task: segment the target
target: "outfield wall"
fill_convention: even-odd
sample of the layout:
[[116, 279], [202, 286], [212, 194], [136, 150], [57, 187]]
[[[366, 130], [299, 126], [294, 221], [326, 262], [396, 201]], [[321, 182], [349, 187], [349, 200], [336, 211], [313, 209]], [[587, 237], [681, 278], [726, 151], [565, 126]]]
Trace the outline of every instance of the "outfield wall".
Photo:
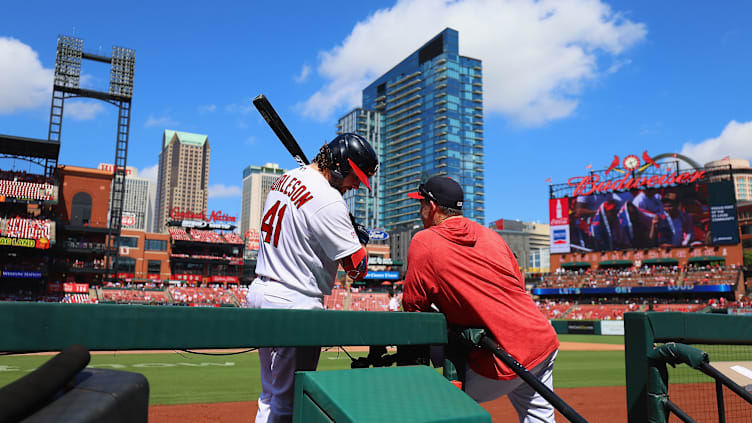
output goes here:
[[624, 320], [607, 320], [599, 321], [577, 320], [551, 320], [550, 322], [558, 334], [582, 334], [605, 335], [624, 335]]

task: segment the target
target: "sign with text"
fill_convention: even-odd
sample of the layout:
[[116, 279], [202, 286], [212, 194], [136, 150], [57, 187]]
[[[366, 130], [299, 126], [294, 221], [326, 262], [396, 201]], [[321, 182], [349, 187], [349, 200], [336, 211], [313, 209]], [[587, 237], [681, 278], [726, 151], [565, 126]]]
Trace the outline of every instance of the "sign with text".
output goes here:
[[89, 289], [89, 285], [85, 283], [63, 283], [63, 292], [70, 293], [88, 293]]
[[26, 271], [6, 270], [2, 270], [2, 278], [21, 278], [42, 279], [42, 272], [36, 271]]
[[549, 199], [549, 221], [551, 226], [568, 225], [569, 221], [569, 203], [567, 198], [560, 198], [556, 199]]
[[550, 253], [566, 253], [570, 252], [570, 231], [568, 225], [559, 225], [555, 226], [550, 226]]
[[364, 279], [379, 280], [399, 280], [399, 271], [369, 271]]
[[711, 240], [712, 244], [717, 245], [733, 245], [739, 243], [739, 234], [734, 184], [731, 180], [720, 181], [709, 183], [709, 197]]

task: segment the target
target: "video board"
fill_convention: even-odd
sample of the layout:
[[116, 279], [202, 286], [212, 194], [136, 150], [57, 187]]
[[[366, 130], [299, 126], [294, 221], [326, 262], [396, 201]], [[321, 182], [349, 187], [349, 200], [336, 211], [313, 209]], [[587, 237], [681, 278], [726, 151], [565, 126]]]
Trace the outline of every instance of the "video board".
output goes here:
[[601, 251], [732, 244], [739, 243], [735, 199], [731, 180], [710, 183], [704, 182], [662, 187], [653, 187], [550, 199], [551, 253], [565, 253], [573, 251]]

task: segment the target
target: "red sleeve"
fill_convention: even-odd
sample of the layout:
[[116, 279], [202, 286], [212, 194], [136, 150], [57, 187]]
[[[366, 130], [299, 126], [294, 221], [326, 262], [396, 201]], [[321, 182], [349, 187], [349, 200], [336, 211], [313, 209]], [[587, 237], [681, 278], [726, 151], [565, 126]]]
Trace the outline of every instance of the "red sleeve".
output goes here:
[[435, 283], [430, 276], [430, 270], [429, 251], [419, 239], [413, 238], [410, 245], [408, 253], [408, 267], [405, 280], [402, 302], [404, 310], [409, 312], [420, 311], [432, 311], [430, 306], [436, 292]]

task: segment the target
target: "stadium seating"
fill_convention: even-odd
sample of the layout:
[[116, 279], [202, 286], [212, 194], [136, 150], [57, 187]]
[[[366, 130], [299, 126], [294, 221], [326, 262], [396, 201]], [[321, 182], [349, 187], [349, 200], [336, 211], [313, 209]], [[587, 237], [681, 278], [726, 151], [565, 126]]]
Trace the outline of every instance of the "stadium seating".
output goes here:
[[43, 238], [50, 239], [51, 220], [47, 219], [35, 219], [20, 217], [12, 217], [4, 220], [0, 226], [0, 228], [4, 228], [0, 235], [11, 238], [39, 239]]
[[570, 308], [572, 308], [572, 304], [568, 301], [556, 302], [558, 301], [545, 301], [541, 302], [538, 302], [538, 307], [541, 312], [546, 318], [551, 319], [558, 319], [564, 317]]
[[569, 319], [578, 320], [623, 320], [623, 313], [630, 311], [637, 311], [640, 309], [640, 305], [632, 303], [634, 304], [600, 304], [574, 305], [566, 317]]
[[236, 233], [232, 232], [226, 232], [228, 233], [224, 233], [224, 239], [225, 239], [227, 243], [232, 244], [242, 245], [243, 241]]
[[0, 196], [46, 201], [50, 201], [54, 199], [54, 186], [49, 184], [41, 183], [6, 180], [0, 180]]
[[371, 311], [388, 311], [389, 298], [386, 293], [350, 293], [350, 310]]
[[707, 306], [704, 304], [654, 304], [651, 311], [664, 311], [687, 312], [695, 312], [701, 310]]
[[336, 288], [332, 290], [332, 294], [324, 297], [324, 305], [325, 309], [332, 310], [345, 310], [345, 299], [347, 294], [346, 289]]
[[168, 288], [174, 303], [185, 304], [218, 305], [225, 304], [234, 305], [238, 305], [235, 296], [228, 290], [222, 288], [198, 287], [182, 287], [172, 286]]
[[225, 241], [219, 233], [213, 231], [196, 229], [192, 229], [190, 234], [194, 241], [200, 242], [213, 243], [224, 243]]
[[127, 304], [131, 303], [164, 304], [168, 304], [169, 300], [165, 292], [161, 290], [126, 289], [104, 289], [101, 291], [102, 295], [102, 301], [110, 302], [123, 303]]
[[177, 241], [191, 241], [191, 238], [186, 231], [182, 228], [173, 227], [169, 227], [168, 229], [170, 236], [171, 239]]
[[88, 294], [78, 293], [73, 294], [65, 294], [59, 302], [66, 303], [92, 304], [98, 303], [98, 300], [95, 298], [91, 298]]

